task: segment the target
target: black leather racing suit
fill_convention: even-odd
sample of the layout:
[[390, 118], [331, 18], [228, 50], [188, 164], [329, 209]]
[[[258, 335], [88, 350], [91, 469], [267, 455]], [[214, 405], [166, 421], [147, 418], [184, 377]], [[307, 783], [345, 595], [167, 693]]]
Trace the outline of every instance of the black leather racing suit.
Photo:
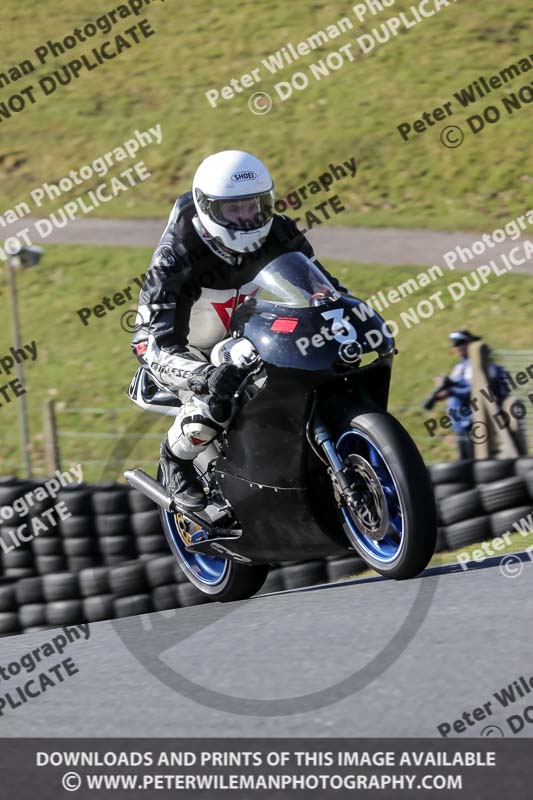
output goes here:
[[[176, 200], [166, 228], [156, 249], [140, 292], [136, 328], [132, 343], [133, 350], [140, 363], [148, 369], [158, 384], [177, 392], [185, 399], [188, 389], [187, 380], [191, 373], [203, 370], [212, 348], [227, 337], [232, 313], [254, 287], [253, 278], [273, 259], [286, 252], [300, 251], [313, 260], [337, 290], [347, 291], [316, 259], [311, 245], [292, 220], [284, 215], [274, 215], [272, 225], [264, 244], [254, 252], [228, 255], [202, 227], [196, 215], [192, 193], [186, 193]], [[200, 451], [182, 438], [184, 417], [182, 413], [169, 433], [169, 446], [179, 457], [192, 458]], [[184, 413], [187, 418], [198, 417], [198, 409], [187, 408]]]

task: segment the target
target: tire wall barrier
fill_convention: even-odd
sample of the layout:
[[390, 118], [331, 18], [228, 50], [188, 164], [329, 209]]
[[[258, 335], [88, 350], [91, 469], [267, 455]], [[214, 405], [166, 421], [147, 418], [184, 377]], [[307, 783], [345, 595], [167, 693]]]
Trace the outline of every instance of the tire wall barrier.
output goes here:
[[516, 533], [515, 523], [524, 531], [533, 528], [531, 524], [533, 509], [533, 457], [523, 457], [516, 459], [462, 461], [431, 465], [430, 470], [437, 502], [439, 526], [436, 551], [462, 549], [479, 542], [502, 536], [508, 532]]
[[[207, 597], [188, 582], [171, 554], [162, 530], [157, 507], [137, 491], [118, 483], [74, 484], [64, 487], [55, 499], [45, 498], [27, 507], [15, 502], [43, 484], [45, 479], [29, 481], [0, 477], [0, 636], [166, 610], [208, 602]], [[439, 526], [436, 551], [454, 550], [504, 534], [517, 522], [533, 512], [533, 457], [513, 459], [440, 463], [430, 467], [438, 508]], [[272, 567], [261, 593], [282, 591], [351, 578], [367, 569], [364, 561], [355, 554], [347, 554], [344, 558], [337, 556], [321, 561], [293, 562]], [[17, 539], [17, 532], [24, 524], [34, 534]], [[35, 518], [41, 519], [38, 536], [32, 523]], [[62, 515], [53, 509], [61, 502]]]

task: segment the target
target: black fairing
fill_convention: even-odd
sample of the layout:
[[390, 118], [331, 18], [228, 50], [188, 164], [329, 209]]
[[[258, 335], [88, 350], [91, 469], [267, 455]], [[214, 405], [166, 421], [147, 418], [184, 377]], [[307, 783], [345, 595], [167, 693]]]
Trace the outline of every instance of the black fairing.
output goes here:
[[[331, 485], [322, 464], [308, 444], [306, 429], [314, 404], [326, 415], [326, 424], [341, 408], [344, 413], [348, 405], [355, 417], [358, 406], [372, 404], [386, 409], [395, 341], [383, 332], [383, 321], [376, 313], [369, 319], [359, 319], [354, 309], [368, 309], [362, 301], [342, 296], [334, 301], [314, 308], [294, 308], [254, 299], [243, 304], [234, 315], [232, 332], [253, 342], [264, 362], [267, 378], [265, 385], [243, 406], [230, 429], [216, 468], [222, 491], [235, 510], [245, 533], [239, 545], [232, 548], [261, 563], [320, 557], [345, 550], [348, 544], [336, 514]], [[309, 346], [304, 354], [301, 341], [305, 336], [309, 339], [327, 325], [322, 312], [340, 309], [356, 330], [362, 357], [373, 352], [378, 360], [367, 366], [348, 364], [339, 357], [340, 343], [332, 339], [319, 346]], [[286, 333], [272, 330], [274, 322], [280, 319], [296, 321], [294, 331]]]
[[[369, 307], [360, 299], [342, 296], [334, 302], [314, 308], [291, 308], [251, 298], [240, 306], [234, 314], [231, 331], [237, 336], [244, 336], [252, 341], [265, 363], [310, 372], [325, 371], [332, 376], [346, 371], [346, 363], [339, 358], [340, 343], [334, 339], [328, 340], [323, 336], [324, 343], [319, 346], [312, 345], [312, 338], [326, 327], [331, 336], [331, 324], [322, 317], [323, 313], [339, 309], [357, 332], [357, 339], [362, 356], [373, 352], [378, 356], [384, 356], [394, 351], [394, 340], [387, 332], [385, 321], [375, 312], [369, 317]], [[297, 321], [293, 332], [287, 333], [273, 331], [272, 327], [277, 319]], [[308, 347], [297, 343], [305, 338], [311, 341]]]

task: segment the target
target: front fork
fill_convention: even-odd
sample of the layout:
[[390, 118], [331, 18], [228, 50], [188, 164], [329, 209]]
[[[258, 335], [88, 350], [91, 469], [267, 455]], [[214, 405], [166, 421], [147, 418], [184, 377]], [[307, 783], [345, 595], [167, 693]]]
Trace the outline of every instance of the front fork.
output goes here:
[[361, 504], [361, 498], [358, 498], [352, 475], [352, 479], [348, 478], [349, 473], [346, 466], [339, 457], [330, 433], [328, 429], [318, 413], [314, 412], [311, 424], [311, 433], [315, 442], [327, 459], [328, 467], [328, 471], [331, 477], [339, 506], [345, 504], [352, 508], [354, 508]]
[[315, 412], [312, 425], [312, 433], [315, 441], [319, 448], [321, 448], [329, 464], [332, 476], [342, 493], [350, 489], [350, 484], [345, 474], [345, 468], [338, 455], [328, 430], [319, 415]]
[[376, 541], [381, 541], [389, 530], [389, 515], [385, 496], [378, 477], [370, 463], [364, 458], [358, 455], [353, 455], [346, 464], [341, 461], [328, 429], [318, 414], [314, 413], [311, 424], [312, 434], [316, 443], [326, 457], [336, 499], [340, 509], [343, 505], [356, 514], [359, 527], [370, 537]]

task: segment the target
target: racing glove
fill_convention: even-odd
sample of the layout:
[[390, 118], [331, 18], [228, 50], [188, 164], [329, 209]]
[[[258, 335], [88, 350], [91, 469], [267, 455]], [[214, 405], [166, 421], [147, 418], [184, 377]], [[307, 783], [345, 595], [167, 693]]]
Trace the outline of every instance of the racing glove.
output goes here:
[[234, 365], [225, 363], [215, 368], [209, 375], [207, 380], [208, 390], [211, 395], [224, 399], [230, 399], [234, 394], [245, 379], [248, 373], [246, 369], [241, 368]]
[[206, 365], [188, 376], [187, 381], [187, 385], [192, 392], [197, 395], [207, 395], [209, 391], [208, 386], [208, 376], [214, 371], [215, 367], [211, 365]]
[[216, 398], [225, 399], [230, 399], [239, 387], [249, 372], [245, 369], [237, 367], [232, 364], [224, 363], [217, 367], [209, 365], [189, 376], [188, 381], [189, 388], [197, 395], [211, 395]]

